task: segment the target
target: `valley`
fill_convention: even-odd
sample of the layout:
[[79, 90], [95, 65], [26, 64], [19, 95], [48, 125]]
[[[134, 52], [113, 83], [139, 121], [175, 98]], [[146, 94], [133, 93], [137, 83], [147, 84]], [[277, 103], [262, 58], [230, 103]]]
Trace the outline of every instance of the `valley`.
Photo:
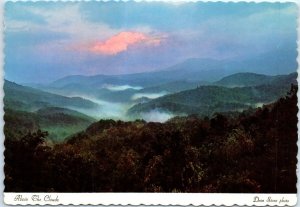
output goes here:
[[194, 114], [201, 117], [211, 117], [216, 113], [241, 112], [248, 109], [260, 107], [264, 104], [268, 104], [273, 102], [284, 95], [289, 89], [291, 84], [297, 84], [297, 74], [281, 75], [274, 76], [251, 73], [238, 73], [223, 77], [219, 81], [211, 82], [198, 80], [190, 81], [183, 79], [149, 86], [143, 85], [134, 85], [134, 81], [126, 82], [126, 85], [113, 85], [118, 84], [125, 83], [123, 79], [132, 79], [136, 76], [154, 79], [153, 77], [140, 74], [127, 75], [124, 77], [111, 77], [105, 76], [105, 78], [97, 76], [93, 77], [77, 78], [72, 77], [63, 79], [68, 81], [63, 84], [61, 79], [49, 85], [45, 85], [34, 88], [6, 81], [4, 85], [5, 96], [4, 100], [6, 112], [6, 116], [14, 116], [21, 112], [23, 119], [29, 118], [35, 120], [31, 123], [35, 128], [39, 127], [50, 132], [49, 138], [55, 141], [62, 141], [69, 136], [84, 129], [95, 120], [104, 119], [110, 119], [128, 121], [139, 119], [149, 122], [164, 122], [176, 116], [186, 116]]

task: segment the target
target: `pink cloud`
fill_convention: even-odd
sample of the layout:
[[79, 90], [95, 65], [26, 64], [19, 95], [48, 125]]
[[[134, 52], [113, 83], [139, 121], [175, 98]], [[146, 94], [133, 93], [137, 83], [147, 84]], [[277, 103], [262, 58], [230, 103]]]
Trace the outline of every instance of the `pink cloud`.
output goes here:
[[118, 34], [111, 37], [104, 41], [98, 42], [93, 43], [89, 48], [91, 52], [103, 54], [108, 55], [114, 55], [127, 50], [130, 46], [143, 43], [150, 46], [157, 46], [161, 43], [161, 39], [160, 38], [150, 37], [150, 36], [140, 32], [122, 32]]

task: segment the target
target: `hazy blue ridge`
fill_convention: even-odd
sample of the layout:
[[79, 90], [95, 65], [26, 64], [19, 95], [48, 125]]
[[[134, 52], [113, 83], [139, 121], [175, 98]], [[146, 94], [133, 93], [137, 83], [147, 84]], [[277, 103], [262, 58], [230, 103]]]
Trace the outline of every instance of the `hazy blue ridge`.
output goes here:
[[227, 76], [237, 73], [243, 73], [243, 72], [264, 74], [273, 76], [290, 73], [296, 71], [297, 67], [296, 59], [292, 59], [292, 57], [296, 57], [295, 51], [290, 49], [281, 49], [279, 50], [275, 50], [249, 58], [239, 59], [232, 59], [220, 60], [212, 59], [194, 58], [188, 59], [182, 62], [164, 69], [152, 72], [148, 72], [120, 75], [100, 75], [90, 76], [76, 75], [64, 77], [53, 82], [47, 86], [58, 88], [64, 87], [70, 84], [80, 84], [81, 87], [86, 86], [96, 88], [104, 84], [122, 85], [127, 84], [134, 86], [140, 86], [144, 88], [151, 87], [172, 82], [180, 81], [195, 82], [215, 82]]

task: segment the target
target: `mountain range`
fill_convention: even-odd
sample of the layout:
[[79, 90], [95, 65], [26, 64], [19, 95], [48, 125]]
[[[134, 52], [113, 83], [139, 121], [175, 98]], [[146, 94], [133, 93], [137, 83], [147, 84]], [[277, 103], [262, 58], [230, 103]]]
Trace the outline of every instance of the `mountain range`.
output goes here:
[[291, 73], [297, 68], [297, 63], [296, 59], [286, 61], [286, 57], [296, 57], [296, 51], [287, 49], [285, 50], [279, 49], [249, 58], [231, 59], [221, 60], [202, 58], [191, 58], [172, 66], [157, 71], [122, 75], [102, 75], [88, 76], [78, 75], [68, 76], [57, 80], [50, 84], [51, 87], [58, 88], [66, 87], [71, 84], [72, 87], [76, 87], [76, 83], [79, 86], [84, 88], [89, 86], [99, 88], [104, 84], [119, 85], [123, 85], [127, 84], [133, 86], [139, 86], [143, 88], [176, 81], [183, 80], [190, 82], [214, 82], [226, 76], [241, 72], [249, 72], [270, 75], [277, 75]]
[[[147, 121], [156, 121], [163, 122], [175, 116], [195, 114], [210, 117], [217, 113], [236, 112], [258, 107], [275, 101], [286, 94], [292, 84], [297, 84], [297, 73], [291, 73], [287, 75], [275, 75], [256, 73], [252, 71], [266, 71], [268, 67], [274, 67], [274, 73], [283, 73], [284, 63], [288, 72], [295, 68], [294, 62], [270, 62], [274, 54], [265, 54], [264, 59], [260, 57], [238, 61], [203, 59], [190, 59], [168, 68], [159, 71], [124, 75], [69, 76], [55, 81], [49, 84], [26, 84], [22, 85], [5, 80], [4, 87], [5, 95], [4, 99], [6, 118], [20, 124], [24, 123], [29, 129], [41, 128], [48, 131], [53, 140], [59, 140], [84, 129], [95, 120], [103, 119], [128, 120], [143, 119]], [[27, 127], [18, 126], [21, 130]]]
[[[59, 95], [76, 97], [84, 97], [91, 100], [98, 99], [102, 101], [123, 103], [126, 102], [132, 102], [132, 98], [137, 93], [141, 94], [138, 98], [134, 97], [135, 101], [144, 96], [143, 101], [150, 97], [157, 97], [168, 94], [182, 91], [192, 89], [198, 86], [205, 85], [218, 85], [228, 87], [232, 80], [227, 79], [231, 76], [238, 73], [247, 77], [239, 77], [240, 83], [232, 84], [231, 87], [238, 86], [253, 86], [269, 80], [269, 76], [274, 76], [291, 73], [295, 71], [297, 67], [296, 59], [292, 59], [288, 57], [296, 57], [295, 50], [287, 49], [277, 49], [269, 52], [248, 58], [243, 57], [239, 58], [219, 60], [215, 59], [191, 58], [172, 66], [155, 71], [131, 74], [115, 75], [96, 75], [92, 76], [78, 75], [67, 76], [59, 79], [49, 84], [24, 84], [28, 86]], [[226, 80], [222, 80], [222, 78], [229, 76]], [[254, 75], [256, 74], [265, 74], [263, 75]]]
[[[130, 105], [127, 115], [132, 118], [144, 118], [139, 115], [153, 110], [164, 111], [169, 113], [182, 114], [190, 114], [194, 113], [209, 116], [216, 112], [243, 110], [252, 107], [256, 107], [265, 103], [269, 103], [277, 99], [288, 91], [291, 83], [296, 84], [297, 73], [293, 73], [286, 75], [271, 76], [252, 73], [238, 73], [224, 77], [217, 82], [189, 82], [185, 80], [177, 81], [144, 88], [134, 88], [128, 87], [121, 90], [114, 90], [107, 88], [94, 89], [87, 92], [82, 91], [76, 95], [81, 97], [67, 97], [16, 84], [5, 80], [4, 90], [6, 94], [4, 100], [6, 107], [13, 106], [14, 110], [33, 112], [46, 107], [56, 107], [65, 108], [78, 111], [94, 117], [101, 117], [100, 113], [102, 105], [82, 97], [88, 96], [92, 96], [91, 92], [99, 95], [94, 98], [99, 98], [113, 102], [123, 102]], [[61, 94], [69, 94], [70, 95], [70, 91], [65, 91]], [[76, 87], [70, 89], [76, 90]]]

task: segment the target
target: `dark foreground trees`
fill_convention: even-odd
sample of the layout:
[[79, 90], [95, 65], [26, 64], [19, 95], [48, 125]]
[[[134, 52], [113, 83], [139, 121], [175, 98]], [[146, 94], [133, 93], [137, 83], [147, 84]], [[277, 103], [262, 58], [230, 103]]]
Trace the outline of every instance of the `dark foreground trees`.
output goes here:
[[53, 145], [47, 144], [46, 140], [47, 134], [40, 131], [15, 138], [5, 137], [5, 192], [101, 192], [231, 192], [296, 193], [297, 117], [298, 110], [297, 105], [296, 89], [294, 85], [290, 94], [273, 104], [260, 108], [254, 112], [243, 112], [236, 118], [219, 114], [212, 118], [201, 119], [196, 116], [182, 117], [175, 118], [165, 123], [146, 123], [142, 121], [127, 122], [108, 120], [102, 120], [93, 124], [83, 132], [75, 135], [64, 143]]

